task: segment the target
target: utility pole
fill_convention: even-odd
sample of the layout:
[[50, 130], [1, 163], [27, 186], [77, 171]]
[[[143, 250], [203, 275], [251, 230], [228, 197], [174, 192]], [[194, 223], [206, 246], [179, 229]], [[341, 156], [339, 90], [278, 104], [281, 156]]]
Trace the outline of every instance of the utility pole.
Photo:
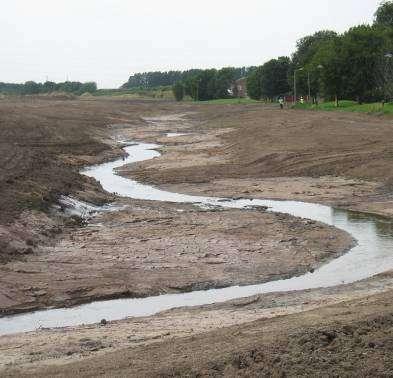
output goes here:
[[295, 68], [294, 75], [294, 98], [293, 100], [295, 106], [297, 102], [296, 82], [296, 70]]
[[304, 68], [298, 68], [300, 69], [295, 69], [294, 72], [294, 105], [296, 105], [297, 101], [297, 90], [296, 86], [297, 84], [296, 79], [296, 75], [297, 71], [303, 71]]
[[386, 53], [384, 56], [385, 60], [383, 76], [384, 96], [384, 101], [389, 101], [391, 100], [393, 91], [392, 81], [393, 77], [392, 61], [393, 55], [392, 53]]
[[[320, 90], [320, 85], [319, 83], [318, 86], [316, 96], [316, 102], [317, 106], [319, 102], [320, 92], [319, 94]], [[320, 73], [322, 69], [323, 71], [324, 67], [324, 66], [320, 64], [320, 65], [317, 66], [317, 67], [319, 71], [318, 80], [319, 78], [319, 82], [320, 84], [320, 75], [321, 77]]]
[[310, 73], [308, 70], [307, 74], [308, 72], [308, 100], [310, 103], [311, 95], [311, 90], [310, 77]]
[[196, 92], [196, 97], [195, 101], [198, 101], [199, 99], [199, 80], [197, 81]]
[[199, 101], [199, 87], [201, 80], [202, 79], [198, 79], [197, 82], [196, 93], [196, 97], [195, 101]]

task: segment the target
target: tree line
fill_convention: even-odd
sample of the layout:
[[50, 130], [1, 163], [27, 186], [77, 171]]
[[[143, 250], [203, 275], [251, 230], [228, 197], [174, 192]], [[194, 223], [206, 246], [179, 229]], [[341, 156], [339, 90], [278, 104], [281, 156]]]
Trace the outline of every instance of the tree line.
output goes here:
[[291, 57], [280, 57], [269, 61], [253, 70], [247, 77], [247, 85], [248, 95], [254, 99], [272, 99], [279, 96], [293, 95], [296, 84], [298, 94], [315, 98], [320, 96], [336, 100], [337, 104], [339, 99], [355, 100], [359, 102], [388, 101], [393, 99], [393, 1], [383, 1], [376, 12], [373, 24], [356, 26], [341, 34], [328, 30], [319, 31], [312, 35], [304, 37], [297, 42], [296, 50]]
[[184, 71], [172, 71], [164, 72], [158, 71], [152, 72], [138, 73], [131, 76], [127, 82], [120, 88], [125, 89], [151, 89], [166, 86], [174, 86], [174, 92], [177, 98], [185, 94], [189, 95], [193, 98], [197, 97], [202, 100], [209, 99], [226, 97], [231, 83], [238, 79], [247, 75], [250, 70], [250, 67], [227, 67], [220, 70], [212, 69], [192, 69]]
[[237, 97], [236, 88], [233, 84], [239, 79], [246, 76], [256, 68], [254, 67], [244, 67], [240, 69], [232, 67], [225, 67], [218, 70], [216, 69], [209, 69], [201, 70], [175, 83], [173, 87], [173, 90], [176, 100], [181, 101], [185, 95], [189, 95], [192, 99], [201, 101], [217, 99], [233, 97]]
[[[189, 69], [191, 70], [177, 71], [154, 71], [150, 72], [138, 73], [130, 76], [128, 81], [120, 87], [123, 89], [150, 89], [165, 86], [171, 86], [180, 81], [185, 81], [191, 78], [201, 74], [205, 70], [201, 69]], [[246, 67], [240, 67], [238, 68], [233, 68], [234, 74], [236, 78], [244, 77], [249, 69]]]
[[157, 71], [138, 73], [131, 75], [126, 83], [122, 85], [121, 89], [150, 89], [159, 87], [164, 86], [171, 86], [175, 83], [182, 80], [187, 77], [199, 72], [198, 68], [185, 71], [164, 71], [166, 72]]
[[11, 95], [23, 95], [44, 94], [56, 92], [62, 92], [71, 93], [76, 95], [80, 95], [87, 92], [90, 93], [95, 93], [97, 90], [97, 84], [94, 82], [88, 82], [84, 83], [80, 82], [73, 82], [69, 81], [58, 83], [47, 81], [43, 83], [38, 83], [33, 81], [29, 81], [23, 84], [6, 83], [0, 82], [0, 93]]

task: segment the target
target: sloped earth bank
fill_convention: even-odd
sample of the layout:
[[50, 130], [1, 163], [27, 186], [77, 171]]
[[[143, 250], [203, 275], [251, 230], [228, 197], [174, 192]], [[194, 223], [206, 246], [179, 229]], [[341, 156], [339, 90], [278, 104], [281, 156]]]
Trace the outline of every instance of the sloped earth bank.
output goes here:
[[[199, 308], [174, 310], [148, 318], [132, 319], [107, 324], [56, 330], [47, 330], [0, 338], [0, 372], [4, 375], [117, 375], [121, 376], [168, 375], [301, 375], [330, 374], [343, 375], [352, 373], [391, 375], [392, 275], [388, 273], [366, 281], [342, 287], [287, 294], [265, 295]], [[88, 228], [69, 229], [53, 248], [43, 249], [31, 256], [2, 266], [1, 285], [6, 310], [11, 312], [50, 305], [61, 305], [120, 295], [146, 295], [154, 292], [193, 289], [196, 280], [208, 286], [231, 283], [253, 275], [269, 279], [291, 272], [302, 261], [301, 271], [306, 271], [328, 257], [347, 248], [351, 241], [346, 235], [320, 225], [254, 211], [199, 212], [186, 205], [170, 205], [126, 200], [126, 210], [97, 217]], [[162, 157], [128, 169], [127, 174], [185, 192], [202, 193], [211, 195], [292, 198], [357, 207], [389, 214], [389, 195], [382, 185], [389, 183], [370, 176], [374, 181], [361, 181], [348, 169], [348, 179], [331, 177], [313, 178], [297, 168], [305, 176], [296, 179], [296, 188], [291, 187], [292, 178], [264, 178], [266, 174], [245, 169], [245, 174], [233, 169], [239, 148], [233, 138], [241, 139], [235, 130], [216, 129], [202, 124], [197, 118], [212, 111], [195, 108], [201, 113], [180, 117], [155, 118], [138, 128], [123, 124], [114, 128], [116, 137], [155, 141], [167, 144]], [[180, 131], [191, 129], [195, 134], [168, 139], [160, 137], [164, 131]], [[237, 269], [231, 277], [221, 270], [227, 260]], [[272, 265], [266, 266], [263, 259], [255, 266], [260, 250]], [[374, 163], [381, 164], [381, 154], [374, 152]], [[265, 116], [286, 117], [267, 110]], [[161, 282], [164, 274], [173, 268], [174, 273]], [[259, 109], [247, 109], [247, 113], [257, 115]], [[220, 122], [228, 126], [222, 109]], [[221, 254], [217, 256], [210, 255], [217, 247]], [[173, 287], [171, 279], [182, 281]], [[194, 127], [209, 128], [202, 133]], [[209, 270], [209, 278], [199, 276]], [[284, 173], [290, 176], [295, 172], [288, 169]], [[298, 236], [286, 238], [291, 231]], [[384, 123], [377, 120], [377, 130]], [[281, 264], [273, 264], [281, 256]], [[327, 237], [334, 236], [326, 246]], [[309, 115], [314, 123], [316, 115]]]
[[220, 211], [200, 211], [189, 205], [169, 205], [152, 202], [124, 201], [127, 209], [117, 212], [101, 214], [92, 220], [88, 227], [76, 230], [69, 230], [54, 247], [43, 248], [40, 253], [21, 261], [10, 262], [3, 267], [0, 280], [2, 293], [1, 302], [3, 313], [12, 313], [52, 306], [60, 307], [99, 299], [115, 297], [139, 297], [161, 294], [264, 282], [304, 273], [345, 252], [353, 243], [351, 237], [330, 227], [314, 222], [299, 220], [287, 215], [236, 210]]
[[[54, 246], [42, 247], [39, 252], [22, 260], [15, 260], [5, 265], [0, 279], [2, 283], [1, 308], [3, 315], [54, 306], [73, 305], [99, 299], [119, 297], [137, 297], [221, 287], [261, 283], [303, 274], [346, 252], [354, 243], [350, 235], [314, 221], [298, 219], [285, 214], [265, 213], [259, 209], [251, 210], [202, 211], [194, 206], [122, 199], [121, 206], [124, 210], [100, 214], [90, 221], [88, 227], [80, 228], [70, 227]], [[191, 150], [187, 157], [193, 156], [194, 164], [209, 164], [209, 158], [200, 157], [193, 147], [196, 143], [201, 151], [205, 153], [215, 146], [220, 146], [220, 133], [196, 133], [191, 136], [168, 138], [164, 130], [183, 126], [183, 132], [191, 126], [179, 115], [145, 120], [145, 128], [116, 126], [114, 134], [118, 139], [153, 139], [176, 146], [180, 144]], [[189, 137], [191, 142], [178, 140]]]
[[219, 376], [311, 376], [391, 376], [393, 372], [392, 346], [393, 328], [393, 276], [388, 274], [369, 281], [345, 287], [296, 293], [267, 295], [198, 308], [172, 310], [153, 317], [133, 319], [101, 325], [71, 328], [64, 330], [48, 330], [2, 338], [1, 349], [2, 376], [89, 376], [178, 377]]

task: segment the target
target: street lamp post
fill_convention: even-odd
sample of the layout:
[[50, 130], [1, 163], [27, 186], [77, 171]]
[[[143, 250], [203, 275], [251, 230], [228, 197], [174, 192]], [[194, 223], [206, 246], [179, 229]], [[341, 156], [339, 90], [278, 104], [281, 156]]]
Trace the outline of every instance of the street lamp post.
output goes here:
[[384, 84], [384, 99], [382, 102], [382, 106], [384, 106], [385, 101], [388, 96], [390, 101], [391, 90], [389, 90], [393, 87], [388, 87], [387, 81], [388, 82], [393, 77], [388, 77], [391, 76], [391, 71], [389, 70], [390, 62], [390, 61], [393, 57], [393, 53], [387, 53], [383, 56], [385, 57], [387, 61], [385, 65], [384, 74], [384, 80], [383, 78]]
[[[307, 76], [308, 94], [308, 101], [310, 101], [311, 97], [311, 85], [310, 72], [311, 71], [307, 70]], [[301, 68], [297, 70], [295, 70], [295, 84], [294, 82], [295, 92], [296, 90], [296, 71], [303, 71], [304, 69], [305, 68]], [[321, 65], [320, 65], [316, 68], [321, 69], [324, 67]]]
[[[318, 89], [315, 97], [316, 101], [316, 105], [318, 106], [319, 101], [319, 97], [320, 81], [320, 75], [318, 75], [319, 81]], [[317, 67], [317, 69], [321, 71], [324, 67], [323, 65], [319, 64]]]
[[201, 81], [200, 77], [196, 82], [196, 96], [195, 101], [198, 102], [199, 100], [199, 86]]
[[296, 106], [297, 100], [297, 91], [296, 84], [297, 86], [296, 75], [297, 71], [302, 71], [305, 69], [303, 68], [298, 68], [300, 69], [295, 69], [294, 72], [294, 103]]
[[310, 103], [311, 93], [311, 88], [310, 77], [310, 73], [309, 71], [307, 72], [308, 76], [308, 100]]
[[196, 95], [196, 101], [199, 101], [199, 81], [197, 82]]

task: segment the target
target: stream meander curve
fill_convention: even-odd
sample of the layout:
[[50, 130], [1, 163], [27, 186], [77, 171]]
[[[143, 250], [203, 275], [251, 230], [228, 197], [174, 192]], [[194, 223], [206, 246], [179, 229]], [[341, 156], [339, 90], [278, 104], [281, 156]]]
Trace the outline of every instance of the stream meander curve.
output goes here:
[[73, 326], [98, 323], [103, 318], [109, 321], [133, 317], [149, 316], [165, 310], [186, 306], [195, 306], [209, 304], [266, 293], [302, 290], [346, 284], [368, 278], [393, 268], [393, 222], [386, 218], [338, 209], [318, 204], [293, 201], [280, 201], [256, 199], [241, 199], [235, 200], [220, 198], [195, 196], [168, 192], [118, 175], [115, 170], [124, 165], [159, 157], [158, 144], [138, 143], [123, 148], [128, 154], [127, 158], [87, 168], [82, 173], [99, 181], [104, 189], [122, 196], [143, 200], [151, 200], [182, 203], [192, 203], [197, 206], [206, 207], [234, 208], [238, 209], [259, 206], [268, 206], [268, 211], [285, 213], [295, 216], [325, 223], [348, 232], [357, 240], [357, 244], [349, 252], [322, 266], [313, 273], [309, 273], [293, 278], [246, 286], [234, 286], [225, 288], [176, 294], [168, 294], [144, 298], [97, 301], [72, 308], [51, 309], [0, 318], [0, 335], [32, 331], [40, 327], [47, 328]]

